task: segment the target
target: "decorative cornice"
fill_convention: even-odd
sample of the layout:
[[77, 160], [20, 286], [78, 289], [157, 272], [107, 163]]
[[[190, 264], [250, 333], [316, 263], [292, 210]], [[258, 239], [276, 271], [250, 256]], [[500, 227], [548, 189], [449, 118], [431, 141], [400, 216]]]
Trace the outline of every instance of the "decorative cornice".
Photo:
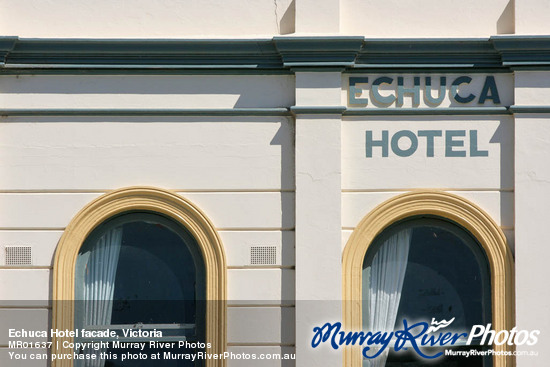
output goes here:
[[344, 73], [349, 75], [358, 74], [389, 74], [409, 74], [413, 72], [416, 74], [428, 75], [433, 74], [437, 75], [444, 74], [466, 74], [470, 75], [475, 74], [502, 74], [511, 73], [510, 68], [498, 67], [477, 68], [473, 67], [459, 66], [454, 67], [448, 66], [427, 65], [421, 66], [417, 65], [413, 66], [407, 66], [403, 64], [389, 64], [375, 67], [363, 67], [356, 65], [353, 69], [347, 68]]
[[452, 38], [422, 39], [366, 39], [360, 36], [300, 37], [284, 36], [262, 39], [38, 39], [22, 39], [15, 37], [0, 37], [0, 72], [7, 74], [22, 73], [140, 73], [179, 73], [183, 74], [226, 73], [238, 74], [261, 73], [290, 73], [301, 71], [385, 72], [403, 70], [449, 72], [460, 70], [476, 72], [507, 72], [517, 69], [550, 70], [550, 36], [517, 36], [513, 35], [471, 39]]
[[395, 68], [403, 67], [418, 68], [435, 67], [440, 68], [445, 67], [490, 68], [501, 67], [500, 55], [493, 47], [488, 39], [366, 39], [363, 47], [357, 57], [355, 67], [368, 68], [384, 67]]
[[35, 68], [39, 67], [48, 68], [144, 68], [216, 69], [220, 68], [229, 69], [258, 69], [281, 68], [282, 64], [281, 58], [271, 39], [251, 39], [243, 40], [227, 39], [223, 40], [209, 39], [178, 40], [152, 39], [142, 40], [122, 39], [19, 39], [7, 57], [7, 63], [24, 68]]
[[521, 68], [530, 67], [538, 68], [545, 67], [550, 69], [550, 36], [493, 36], [491, 41], [495, 48], [501, 54], [503, 66], [507, 66], [515, 69], [517, 67]]
[[8, 54], [13, 48], [17, 40], [17, 37], [0, 37], [0, 66], [1, 66], [5, 65], [6, 57]]
[[331, 68], [338, 67], [346, 67], [353, 66], [355, 61], [356, 56], [363, 44], [364, 38], [358, 37], [332, 36], [334, 37], [274, 37], [273, 40], [282, 58], [285, 67], [299, 68], [302, 67], [308, 68], [315, 67], [327, 67]]

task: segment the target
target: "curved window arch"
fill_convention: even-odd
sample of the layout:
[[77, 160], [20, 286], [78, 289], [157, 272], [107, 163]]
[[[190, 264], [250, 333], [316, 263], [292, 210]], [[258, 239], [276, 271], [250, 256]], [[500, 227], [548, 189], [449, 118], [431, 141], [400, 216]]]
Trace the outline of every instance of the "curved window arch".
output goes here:
[[[122, 325], [145, 330], [149, 328], [164, 329], [163, 337], [175, 340], [200, 341], [210, 345], [209, 353], [224, 353], [226, 346], [226, 268], [225, 256], [221, 242], [212, 224], [200, 210], [177, 194], [156, 188], [134, 187], [118, 190], [102, 196], [90, 203], [76, 215], [65, 231], [58, 245], [54, 261], [52, 327], [61, 330], [72, 330], [83, 326]], [[175, 302], [180, 304], [168, 310], [158, 308], [153, 311], [156, 302]], [[93, 311], [110, 315], [91, 318], [80, 308], [91, 307]], [[74, 341], [75, 337], [66, 336], [53, 338], [53, 346], [62, 345], [64, 341]], [[56, 360], [54, 366], [73, 366], [72, 360]], [[225, 365], [223, 360], [205, 361], [206, 367]], [[101, 271], [101, 288], [93, 285], [98, 276], [89, 272]], [[157, 283], [162, 280], [171, 283], [167, 287]], [[93, 293], [93, 297], [86, 296], [86, 292]]]
[[[481, 247], [487, 259], [489, 269], [491, 308], [491, 318], [494, 330], [510, 330], [514, 325], [513, 278], [513, 259], [504, 235], [496, 223], [480, 208], [459, 196], [439, 191], [416, 191], [397, 196], [381, 204], [364, 217], [353, 232], [344, 249], [343, 256], [343, 302], [344, 310], [343, 317], [345, 330], [362, 330], [362, 294], [363, 290], [362, 279], [363, 265], [367, 251], [375, 244], [375, 239], [388, 228], [409, 218], [424, 216], [441, 218], [465, 229]], [[362, 365], [361, 351], [356, 348], [346, 348], [344, 354], [344, 366], [358, 367]], [[493, 357], [493, 367], [500, 367], [513, 364], [513, 357], [501, 355]], [[495, 350], [504, 351], [511, 347], [505, 345], [493, 345]]]
[[[186, 229], [169, 218], [149, 212], [131, 212], [121, 214], [99, 225], [86, 239], [79, 251], [75, 273], [75, 325], [77, 329], [105, 331], [112, 330], [116, 332], [119, 342], [133, 342], [135, 338], [125, 336], [122, 330], [135, 329], [147, 332], [160, 331], [163, 335], [162, 342], [187, 342], [194, 343], [204, 341], [205, 271], [202, 256], [195, 240]], [[196, 366], [194, 362], [161, 360], [154, 363], [159, 366], [166, 365]], [[119, 355], [134, 351], [119, 347], [94, 351], [96, 355], [102, 352]], [[148, 354], [163, 352], [168, 350], [147, 347], [142, 351]], [[126, 361], [123, 366], [147, 364], [151, 361]], [[121, 362], [111, 361], [104, 363], [98, 361], [97, 366], [118, 366]], [[80, 335], [79, 342], [100, 341], [106, 338], [84, 338]], [[171, 348], [173, 353], [181, 353], [185, 348]]]
[[[490, 271], [487, 258], [477, 240], [465, 229], [445, 219], [431, 216], [421, 216], [408, 218], [390, 226], [377, 236], [368, 250], [363, 263], [362, 278], [362, 317], [364, 330], [392, 331], [403, 328], [404, 320], [410, 325], [419, 321], [430, 322], [430, 319], [452, 321], [449, 329], [459, 333], [468, 332], [474, 325], [491, 323]], [[386, 348], [384, 353], [375, 360], [377, 366], [398, 366], [404, 363], [411, 367], [424, 365], [425, 361], [420, 361], [414, 353], [401, 351], [397, 354]], [[456, 357], [447, 357], [431, 362], [431, 366], [452, 366], [484, 367], [493, 365], [490, 357], [475, 356], [470, 358]], [[464, 349], [459, 342], [453, 349]], [[369, 361], [364, 361], [365, 366], [370, 366]], [[475, 346], [467, 346], [468, 351]]]

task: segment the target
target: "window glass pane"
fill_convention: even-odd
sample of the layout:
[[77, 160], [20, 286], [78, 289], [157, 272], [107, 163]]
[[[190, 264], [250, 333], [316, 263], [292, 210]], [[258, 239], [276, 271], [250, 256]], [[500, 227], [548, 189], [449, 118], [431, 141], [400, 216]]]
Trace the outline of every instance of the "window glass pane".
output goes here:
[[[115, 282], [112, 324], [132, 324], [140, 322], [146, 324], [183, 323], [195, 323], [194, 309], [196, 292], [195, 288], [196, 278], [196, 271], [193, 257], [187, 246], [177, 234], [162, 224], [139, 221], [123, 224], [123, 236]], [[160, 307], [163, 303], [173, 307]]]
[[[130, 338], [123, 335], [123, 328], [146, 331], [160, 330], [163, 337], [160, 341], [204, 341], [205, 297], [205, 269], [198, 244], [186, 229], [173, 221], [160, 215], [149, 213], [126, 213], [110, 220], [96, 228], [84, 243], [78, 255], [76, 267], [76, 286], [75, 323], [78, 328], [116, 330], [120, 342], [128, 341], [132, 342], [149, 341], [152, 337]], [[151, 361], [144, 360], [125, 361], [121, 364], [113, 359], [96, 366], [135, 366], [150, 365]], [[155, 365], [170, 366], [196, 365], [186, 361], [167, 361], [155, 361]], [[106, 352], [120, 355], [126, 353], [125, 348], [110, 348], [96, 352]], [[185, 349], [174, 348], [173, 352], [184, 353]], [[151, 353], [169, 351], [150, 349]]]
[[[363, 268], [363, 314], [364, 328], [371, 330], [373, 325], [381, 330], [385, 325], [395, 320], [394, 327], [402, 330], [404, 318], [409, 324], [419, 321], [431, 322], [432, 318], [438, 321], [455, 319], [448, 329], [459, 332], [468, 332], [473, 325], [489, 323], [491, 318], [489, 269], [486, 258], [479, 244], [467, 231], [452, 223], [437, 218], [414, 218], [397, 224], [387, 229], [375, 239], [365, 258]], [[385, 366], [423, 366], [426, 362], [414, 354], [401, 351], [389, 353]], [[489, 366], [491, 360], [442, 357], [436, 362], [430, 362], [430, 366]]]
[[483, 287], [482, 274], [487, 277], [487, 271], [483, 271], [486, 267], [475, 253], [475, 242], [469, 245], [452, 231], [439, 225], [423, 225], [414, 227], [412, 234], [411, 244], [397, 319], [420, 320], [430, 321], [432, 317], [438, 320], [449, 320], [454, 317], [453, 327], [460, 330], [469, 330], [472, 325], [484, 323], [483, 302]]

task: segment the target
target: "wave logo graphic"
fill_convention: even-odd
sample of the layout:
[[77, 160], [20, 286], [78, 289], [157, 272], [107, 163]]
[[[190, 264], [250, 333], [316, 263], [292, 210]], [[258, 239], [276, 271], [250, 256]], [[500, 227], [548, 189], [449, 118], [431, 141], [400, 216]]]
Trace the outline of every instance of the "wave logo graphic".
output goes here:
[[432, 325], [428, 328], [427, 333], [432, 333], [444, 328], [448, 327], [455, 319], [455, 317], [453, 317], [450, 321], [442, 320], [438, 322], [434, 319], [436, 318], [432, 318], [431, 324]]

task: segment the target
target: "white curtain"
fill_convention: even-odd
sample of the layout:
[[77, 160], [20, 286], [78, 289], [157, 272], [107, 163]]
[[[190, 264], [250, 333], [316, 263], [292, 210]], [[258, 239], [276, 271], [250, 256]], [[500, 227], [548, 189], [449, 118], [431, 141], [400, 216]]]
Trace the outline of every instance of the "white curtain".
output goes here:
[[[111, 321], [113, 302], [113, 297], [116, 273], [122, 240], [122, 227], [117, 227], [108, 231], [99, 239], [90, 252], [86, 266], [84, 278], [84, 304], [85, 326], [98, 326], [109, 325]], [[99, 350], [94, 352], [97, 356], [97, 360], [86, 360], [85, 367], [104, 367], [105, 361], [99, 359], [99, 353], [104, 350]]]
[[[372, 263], [363, 270], [362, 280], [363, 298], [363, 330], [375, 332], [379, 331], [388, 333], [394, 330], [408, 258], [412, 229], [405, 229], [393, 235], [383, 243], [373, 258]], [[385, 365], [389, 350], [387, 347], [383, 353], [374, 359], [364, 359], [363, 367], [381, 367]], [[377, 350], [371, 349], [368, 354], [372, 356]]]

